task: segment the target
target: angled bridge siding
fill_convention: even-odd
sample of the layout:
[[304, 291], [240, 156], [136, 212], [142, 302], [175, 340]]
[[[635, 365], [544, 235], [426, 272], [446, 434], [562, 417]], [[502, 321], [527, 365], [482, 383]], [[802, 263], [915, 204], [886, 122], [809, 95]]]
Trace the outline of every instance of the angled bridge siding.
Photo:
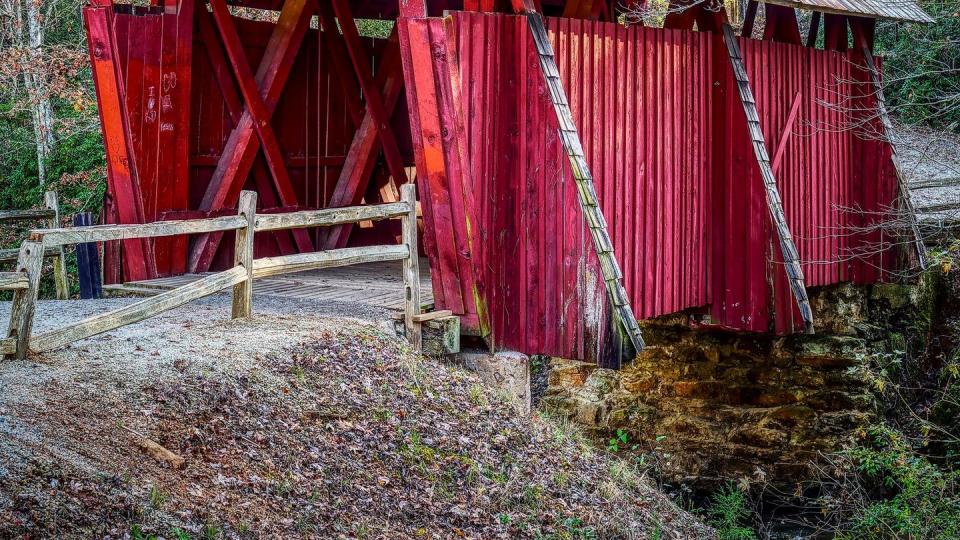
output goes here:
[[[625, 281], [625, 285], [639, 319], [694, 309], [731, 329], [790, 332], [804, 329], [780, 262], [744, 114], [720, 35], [565, 19], [546, 19], [561, 74]], [[455, 299], [435, 280], [436, 308], [470, 313], [461, 289], [479, 290], [496, 346], [577, 358], [597, 359], [603, 355], [609, 316], [590, 236], [577, 197], [535, 48], [522, 17], [455, 12], [451, 19], [409, 19], [400, 22], [412, 30], [403, 38], [408, 82], [429, 70], [436, 92], [418, 86], [408, 97], [412, 109], [443, 111], [436, 115], [440, 132], [461, 135], [439, 146], [444, 157], [426, 189], [468, 193], [461, 211], [463, 223], [437, 198], [425, 200], [425, 211], [450, 216], [426, 229], [428, 256], [435, 249], [469, 243], [454, 267], [438, 256], [431, 259], [434, 272], [450, 272], [449, 283], [467, 277]], [[862, 237], [839, 234], [838, 226], [863, 224], [863, 217], [840, 209], [857, 206], [874, 211], [894, 203], [894, 184], [887, 167], [878, 166], [888, 149], [882, 142], [861, 140], [853, 132], [836, 129], [856, 121], [848, 110], [872, 106], [858, 81], [866, 80], [854, 53], [834, 53], [770, 42], [740, 40], [770, 158], [784, 141], [776, 176], [809, 287], [845, 281], [874, 282], [894, 263], [890, 253], [877, 253], [865, 261], [846, 256], [866, 240]], [[433, 58], [433, 65], [411, 63], [411, 58]], [[791, 111], [798, 100], [797, 114], [786, 131]]]

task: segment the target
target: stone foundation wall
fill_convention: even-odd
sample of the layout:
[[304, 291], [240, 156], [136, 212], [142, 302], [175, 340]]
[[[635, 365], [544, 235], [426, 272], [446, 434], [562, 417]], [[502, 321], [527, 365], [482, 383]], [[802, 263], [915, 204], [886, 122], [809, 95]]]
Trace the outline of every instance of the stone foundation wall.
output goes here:
[[574, 419], [601, 437], [623, 428], [642, 449], [658, 445], [667, 477], [707, 482], [718, 478], [764, 477], [769, 480], [795, 481], [806, 476], [818, 453], [836, 450], [880, 413], [873, 394], [857, 371], [874, 354], [903, 350], [907, 342], [897, 330], [908, 326], [916, 317], [922, 300], [917, 288], [889, 285], [860, 288], [846, 285], [817, 292], [812, 299], [818, 315], [818, 335], [773, 336], [698, 329], [666, 320], [648, 323], [643, 331], [649, 345], [633, 363], [619, 370], [601, 369], [592, 364], [552, 358], [549, 386], [543, 402], [545, 408]]

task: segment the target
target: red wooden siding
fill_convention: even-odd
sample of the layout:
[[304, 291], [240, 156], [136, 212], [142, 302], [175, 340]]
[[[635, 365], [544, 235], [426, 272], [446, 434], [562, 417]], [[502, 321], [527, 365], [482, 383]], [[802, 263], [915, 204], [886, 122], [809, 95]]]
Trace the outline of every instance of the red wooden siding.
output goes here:
[[[194, 217], [234, 124], [207, 50], [207, 42], [198, 25], [185, 24], [184, 15], [163, 13], [163, 8], [135, 8], [117, 4], [108, 20], [113, 24], [91, 29], [91, 55], [103, 47], [96, 37], [102, 33], [104, 42], [116, 38], [119, 80], [126, 110], [122, 112], [129, 126], [129, 141], [135, 172], [133, 183], [139, 194], [131, 201], [117, 205], [122, 212], [142, 206], [141, 221]], [[290, 77], [284, 88], [272, 122], [300, 207], [321, 208], [327, 206], [356, 129], [333, 65], [332, 53], [318, 30], [310, 28], [294, 59]], [[155, 261], [157, 275], [179, 274], [186, 270], [187, 238], [153, 240], [154, 256], [145, 255], [149, 262]], [[275, 24], [234, 18], [247, 57], [254, 71], [263, 55]], [[272, 189], [263, 156], [259, 156], [245, 187], [261, 193], [260, 211], [281, 207]], [[292, 239], [258, 235], [257, 256], [276, 255], [284, 244], [292, 246]], [[149, 274], [129, 266], [129, 246], [124, 245], [124, 279], [145, 279]], [[232, 242], [221, 242], [215, 265], [229, 263]], [[384, 40], [364, 40], [378, 62], [385, 44]], [[87, 7], [87, 15], [108, 13], [112, 8]], [[389, 224], [377, 225], [376, 234], [392, 234]], [[393, 118], [402, 123], [406, 115], [402, 106]], [[362, 242], [369, 230], [358, 230], [354, 240]], [[107, 97], [98, 84], [98, 97], [102, 108]], [[409, 141], [401, 139], [401, 148], [409, 155]], [[119, 118], [103, 124], [119, 127]], [[119, 263], [118, 256], [110, 256], [108, 263]], [[111, 198], [117, 195], [111, 182]], [[263, 173], [258, 184], [258, 166]], [[112, 158], [118, 154], [107, 149]]]
[[[564, 19], [547, 19], [559, 66], [636, 314], [643, 319], [690, 309], [708, 313], [723, 326], [751, 331], [788, 331], [801, 326], [781, 269], [774, 260], [768, 210], [725, 52], [718, 35]], [[417, 79], [417, 93], [408, 95], [411, 105], [436, 117], [438, 133], [464, 133], [463, 149], [441, 145], [441, 168], [455, 162], [456, 170], [430, 171], [429, 186], [421, 182], [421, 191], [471, 192], [473, 201], [466, 209], [473, 246], [468, 258], [477, 289], [483, 291], [494, 345], [529, 352], [595, 359], [604, 351], [606, 304], [589, 237], [578, 205], [566, 159], [557, 140], [557, 127], [525, 22], [517, 16], [457, 13], [445, 24], [436, 19], [404, 21], [407, 79]], [[853, 119], [823, 104], [857, 96], [855, 56], [745, 39], [743, 46], [771, 156], [775, 153], [798, 91], [800, 95], [793, 131], [781, 155], [778, 178], [790, 225], [796, 234], [809, 286], [879, 278], [866, 270], [891, 261], [837, 261], [862, 238], [839, 235], [837, 227], [859, 219], [835, 206], [876, 208], [877, 201], [893, 201], [891, 177], [863, 165], [882, 160], [883, 144], [859, 140], [853, 132], [836, 130]], [[427, 225], [427, 250], [445, 248], [460, 224]], [[434, 286], [437, 303], [460, 313], [473, 314], [448, 296], [449, 276]], [[463, 260], [434, 256], [433, 270], [462, 276]], [[423, 86], [437, 88], [445, 75], [461, 88], [458, 103], [455, 92], [421, 91], [422, 71], [431, 73]], [[447, 201], [423, 197], [425, 214], [447, 212]]]

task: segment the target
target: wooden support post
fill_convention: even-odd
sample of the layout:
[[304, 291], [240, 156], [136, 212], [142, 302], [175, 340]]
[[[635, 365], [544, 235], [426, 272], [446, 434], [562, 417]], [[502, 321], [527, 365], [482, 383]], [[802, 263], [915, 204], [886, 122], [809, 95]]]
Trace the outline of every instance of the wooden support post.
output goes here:
[[759, 1], [755, 0], [749, 0], [747, 6], [741, 31], [741, 35], [744, 37], [751, 38], [752, 36], [755, 24]]
[[807, 39], [806, 46], [813, 49], [816, 45], [817, 37], [819, 33], [819, 29], [822, 15], [820, 11], [814, 11], [811, 18]]
[[25, 359], [27, 354], [38, 292], [39, 280], [42, 267], [44, 248], [41, 243], [27, 241], [22, 244], [15, 271], [26, 273], [29, 280], [27, 288], [19, 289], [15, 291], [11, 309], [10, 320], [7, 337], [16, 339], [16, 359]]
[[421, 323], [414, 319], [420, 312], [421, 304], [419, 274], [419, 260], [417, 242], [416, 190], [415, 184], [406, 184], [401, 187], [401, 200], [409, 204], [410, 208], [402, 223], [402, 243], [408, 247], [409, 254], [403, 261], [403, 269], [405, 309], [404, 318], [407, 338], [416, 351], [420, 351], [422, 347]]
[[235, 230], [236, 237], [234, 261], [235, 266], [242, 266], [246, 271], [247, 279], [233, 286], [232, 313], [232, 318], [250, 317], [252, 310], [253, 274], [253, 257], [256, 211], [257, 197], [256, 192], [250, 191], [241, 191], [237, 213], [247, 220], [246, 228]]
[[[798, 251], [789, 228], [775, 176], [765, 144], [765, 139], [756, 106], [756, 101], [748, 78], [745, 64], [737, 37], [730, 26], [726, 24], [723, 27], [723, 40], [726, 46], [731, 69], [738, 89], [739, 98], [744, 111], [747, 129], [753, 145], [755, 158], [760, 171], [771, 221], [779, 240], [785, 271], [807, 333], [813, 334], [813, 315], [806, 289], [804, 276]], [[794, 110], [798, 107], [795, 102]]]
[[802, 41], [795, 9], [790, 7], [767, 3], [765, 7], [766, 11], [766, 19], [764, 27], [764, 40], [771, 40], [786, 43], [801, 45]]
[[[69, 283], [66, 268], [66, 264], [64, 250], [63, 246], [58, 246], [57, 253], [53, 258], [54, 276], [56, 291], [56, 296], [58, 300], [65, 300], [69, 298]], [[52, 191], [45, 192], [45, 201], [46, 207], [54, 212], [54, 216], [48, 221], [49, 228], [57, 228], [61, 227], [60, 220], [59, 206], [56, 193]]]
[[[129, 116], [125, 101], [125, 93], [115, 33], [111, 32], [113, 22], [113, 11], [109, 3], [98, 3], [96, 8], [92, 7], [84, 9], [88, 35], [93, 79], [99, 97], [98, 109], [104, 132], [104, 146], [108, 157], [107, 170], [108, 194], [113, 198], [112, 207], [117, 223], [131, 224], [144, 222], [142, 203], [129, 123]], [[132, 239], [123, 243], [123, 278], [130, 280], [144, 280], [155, 276], [154, 260], [150, 243], [139, 239]]]

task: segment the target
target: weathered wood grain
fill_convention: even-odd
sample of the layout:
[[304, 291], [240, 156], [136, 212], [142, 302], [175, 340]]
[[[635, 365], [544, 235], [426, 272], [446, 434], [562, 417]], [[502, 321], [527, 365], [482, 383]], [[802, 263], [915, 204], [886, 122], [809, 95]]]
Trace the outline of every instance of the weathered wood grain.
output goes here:
[[409, 204], [405, 202], [398, 202], [371, 206], [359, 206], [336, 208], [330, 208], [312, 211], [306, 211], [278, 214], [262, 214], [256, 216], [256, 231], [261, 232], [285, 229], [321, 226], [329, 226], [370, 220], [372, 221], [395, 218], [406, 215], [410, 209]]
[[413, 316], [413, 321], [423, 323], [433, 320], [452, 316], [453, 314], [451, 310], [440, 310], [431, 312], [418, 314]]
[[42, 242], [44, 246], [51, 247], [89, 242], [96, 242], [140, 238], [145, 238], [235, 230], [246, 227], [247, 220], [239, 216], [224, 216], [220, 217], [189, 220], [161, 221], [151, 223], [122, 225], [99, 225], [84, 227], [32, 230], [29, 237], [33, 241]]
[[[63, 246], [54, 247], [55, 252], [53, 261], [54, 277], [56, 292], [56, 296], [58, 300], [65, 300], [69, 298], [69, 283], [66, 268], [66, 261]], [[61, 225], [58, 199], [56, 193], [52, 191], [47, 191], [44, 198], [46, 207], [54, 213], [48, 221], [48, 228], [57, 228]]]
[[0, 339], [0, 358], [15, 354], [17, 341], [15, 338], [7, 338], [3, 339]]
[[23, 272], [0, 272], [0, 290], [11, 290], [24, 289], [29, 287], [29, 276]]
[[311, 253], [256, 259], [253, 264], [255, 278], [319, 269], [375, 262], [402, 260], [410, 256], [406, 245], [395, 246], [378, 246], [346, 248]]
[[40, 276], [42, 268], [43, 254], [43, 248], [41, 244], [34, 242], [27, 241], [22, 244], [16, 268], [17, 273], [25, 273], [28, 277], [28, 286], [15, 291], [12, 304], [7, 336], [16, 340], [15, 354], [16, 359], [25, 359], [26, 357], [36, 304]]
[[[18, 259], [20, 248], [11, 248], [9, 249], [0, 249], [0, 263], [14, 262]], [[45, 248], [43, 258], [50, 258], [58, 255], [59, 251], [58, 247], [49, 247]]]
[[247, 279], [247, 271], [242, 267], [235, 267], [226, 271], [210, 275], [186, 285], [103, 314], [87, 318], [72, 325], [40, 334], [29, 341], [31, 349], [38, 352], [52, 350], [76, 341], [99, 334], [152, 317], [158, 314], [233, 286]]
[[744, 111], [749, 132], [753, 142], [754, 153], [761, 175], [771, 222], [778, 237], [785, 270], [807, 333], [813, 333], [814, 318], [807, 293], [799, 255], [792, 233], [788, 225], [779, 189], [766, 146], [753, 92], [747, 75], [746, 68], [737, 38], [729, 24], [724, 24], [723, 29], [723, 39], [727, 47], [730, 66], [739, 91], [739, 99]]
[[47, 220], [54, 217], [54, 212], [48, 209], [30, 209], [26, 210], [0, 210], [0, 223], [6, 222], [25, 221], [32, 221]]
[[254, 227], [256, 216], [257, 193], [252, 191], [243, 191], [240, 196], [238, 209], [239, 215], [247, 221], [247, 227], [236, 230], [234, 265], [244, 269], [247, 278], [242, 282], [234, 285], [232, 301], [232, 318], [250, 317], [252, 310], [253, 273], [254, 237]]
[[405, 296], [404, 317], [407, 338], [416, 351], [420, 351], [422, 347], [421, 323], [415, 320], [416, 316], [420, 314], [420, 296], [419, 263], [417, 240], [416, 193], [416, 184], [406, 184], [401, 187], [401, 200], [408, 204], [409, 210], [402, 223], [402, 243], [408, 250], [408, 256], [402, 261]]

